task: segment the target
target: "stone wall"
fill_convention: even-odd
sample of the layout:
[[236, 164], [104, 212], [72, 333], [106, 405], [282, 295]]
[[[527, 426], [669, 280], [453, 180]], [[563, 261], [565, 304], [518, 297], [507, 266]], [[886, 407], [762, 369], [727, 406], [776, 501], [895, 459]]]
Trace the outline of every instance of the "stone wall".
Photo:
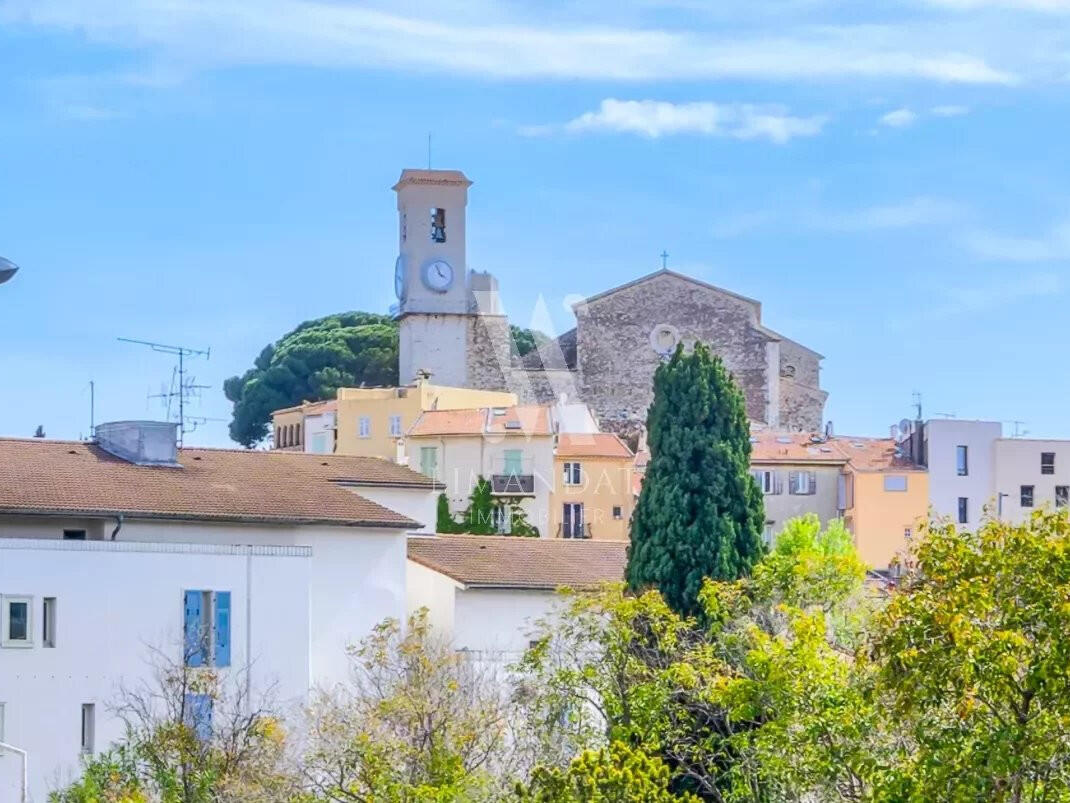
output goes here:
[[488, 390], [508, 390], [508, 379], [512, 366], [512, 346], [508, 319], [502, 315], [473, 315], [468, 318], [468, 339], [466, 361], [467, 387]]
[[818, 388], [807, 387], [785, 377], [780, 378], [780, 429], [817, 432], [823, 428], [823, 413], [827, 392]]
[[644, 420], [653, 396], [653, 374], [663, 358], [652, 343], [652, 332], [662, 324], [685, 344], [702, 341], [720, 356], [744, 392], [748, 416], [758, 422], [766, 421], [768, 365], [766, 345], [770, 338], [758, 326], [758, 306], [755, 302], [665, 272], [576, 307], [578, 337], [577, 350], [581, 395], [606, 427], [630, 429], [624, 422]]

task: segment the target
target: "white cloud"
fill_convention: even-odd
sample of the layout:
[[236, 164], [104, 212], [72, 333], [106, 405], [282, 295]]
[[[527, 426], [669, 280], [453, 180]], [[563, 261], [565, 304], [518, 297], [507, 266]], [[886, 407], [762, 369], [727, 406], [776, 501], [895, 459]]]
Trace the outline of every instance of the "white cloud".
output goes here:
[[794, 137], [817, 135], [821, 130], [826, 118], [792, 116], [783, 107], [742, 104], [720, 104], [709, 102], [674, 103], [650, 100], [621, 100], [609, 98], [603, 100], [597, 110], [587, 112], [562, 125], [532, 126], [521, 129], [522, 133], [529, 135], [549, 134], [561, 131], [570, 133], [603, 132], [628, 133], [652, 138], [680, 134], [728, 137], [742, 140], [763, 139], [782, 145]]
[[646, 81], [739, 78], [768, 80], [866, 78], [895, 78], [971, 84], [1013, 84], [1018, 76], [956, 46], [949, 46], [945, 37], [879, 25], [797, 26], [783, 33], [684, 30], [677, 28], [612, 27], [585, 22], [552, 22], [513, 16], [480, 2], [476, 11], [465, 11], [463, 4], [447, 3], [448, 14], [433, 4], [407, 16], [397, 11], [318, 0], [37, 0], [0, 0], [0, 23], [76, 31], [90, 40], [142, 51], [174, 68], [196, 70], [249, 65], [292, 65], [333, 68], [365, 67], [443, 72], [491, 77]]
[[60, 110], [61, 114], [69, 119], [88, 122], [113, 120], [122, 118], [127, 115], [114, 109], [98, 106], [79, 104], [70, 104]]
[[984, 231], [974, 231], [966, 236], [965, 241], [968, 248], [981, 258], [994, 261], [1019, 262], [1045, 262], [1070, 260], [1070, 219], [1054, 226], [1041, 237], [1020, 237], [1000, 235]]
[[764, 210], [753, 212], [740, 212], [724, 217], [715, 223], [712, 232], [713, 236], [723, 239], [746, 235], [758, 230], [776, 226], [781, 228], [846, 233], [881, 231], [953, 224], [962, 220], [968, 212], [960, 204], [947, 200], [924, 196], [919, 196], [898, 202], [838, 211], [807, 206], [803, 209], [781, 209], [777, 211]]
[[1055, 13], [1063, 13], [1070, 12], [1070, 0], [926, 0], [929, 5], [955, 10], [970, 11], [985, 8], [994, 8], [1015, 11], [1025, 11]]
[[920, 196], [896, 203], [872, 206], [844, 212], [811, 212], [802, 219], [809, 228], [848, 232], [898, 229], [949, 224], [962, 218], [965, 212], [959, 204], [941, 199]]
[[880, 117], [879, 122], [883, 125], [896, 128], [903, 128], [911, 125], [917, 120], [917, 115], [909, 109], [905, 108], [900, 108], [887, 113]]
[[932, 107], [929, 111], [933, 116], [942, 117], [953, 117], [966, 115], [970, 111], [968, 107], [960, 105], [940, 105]]
[[975, 284], [950, 290], [943, 301], [932, 306], [924, 317], [935, 319], [971, 314], [976, 314], [1000, 308], [1016, 301], [1062, 293], [1066, 285], [1059, 275], [1048, 272], [1037, 272], [997, 280], [993, 282]]

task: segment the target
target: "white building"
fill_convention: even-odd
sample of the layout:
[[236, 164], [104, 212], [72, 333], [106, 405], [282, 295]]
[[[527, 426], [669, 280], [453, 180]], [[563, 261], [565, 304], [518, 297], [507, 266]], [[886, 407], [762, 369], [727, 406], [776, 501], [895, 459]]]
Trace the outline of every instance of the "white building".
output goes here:
[[923, 423], [907, 422], [906, 432], [900, 432], [902, 448], [928, 469], [931, 505], [935, 516], [946, 517], [967, 529], [976, 529], [986, 516], [1013, 522], [1023, 521], [1035, 510], [1045, 505], [1054, 509], [1070, 505], [1070, 441], [1016, 438], [1003, 438], [1000, 422], [947, 419], [933, 419]]
[[452, 535], [446, 536], [410, 536], [408, 543], [408, 608], [410, 613], [426, 606], [433, 629], [452, 639], [455, 646], [491, 661], [513, 662], [528, 648], [537, 621], [557, 611], [563, 600], [557, 592], [561, 587], [588, 589], [605, 582], [621, 582], [624, 578], [627, 542], [611, 541]]
[[[302, 703], [311, 684], [340, 681], [348, 671], [345, 649], [386, 617], [403, 618], [406, 612], [406, 538], [433, 510], [438, 486], [422, 475], [383, 459], [295, 453], [175, 448], [174, 425], [125, 422], [99, 426], [97, 443], [0, 439], [0, 740], [29, 752], [31, 800], [39, 802], [78, 772], [80, 755], [105, 749], [121, 732], [109, 707], [119, 690], [147, 678], [150, 646], [181, 662], [190, 628], [211, 632], [211, 646], [199, 659], [257, 690], [273, 685], [280, 705]], [[0, 753], [0, 801], [17, 800], [20, 764], [14, 755]]]

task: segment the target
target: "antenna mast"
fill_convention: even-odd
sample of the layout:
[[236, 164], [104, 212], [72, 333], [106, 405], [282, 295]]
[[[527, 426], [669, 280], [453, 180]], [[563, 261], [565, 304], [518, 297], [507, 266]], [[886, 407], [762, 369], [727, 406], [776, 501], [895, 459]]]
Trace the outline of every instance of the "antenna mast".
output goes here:
[[165, 399], [168, 413], [168, 420], [170, 420], [170, 403], [173, 398], [178, 400], [178, 416], [177, 423], [179, 424], [178, 445], [182, 447], [185, 433], [196, 428], [196, 422], [186, 416], [185, 411], [186, 402], [196, 396], [200, 390], [211, 386], [194, 384], [193, 378], [187, 381], [185, 375], [185, 361], [187, 357], [203, 357], [210, 360], [210, 348], [204, 350], [121, 337], [117, 339], [123, 342], [147, 346], [155, 352], [174, 355], [178, 358], [177, 368], [173, 372], [171, 388], [153, 397]]

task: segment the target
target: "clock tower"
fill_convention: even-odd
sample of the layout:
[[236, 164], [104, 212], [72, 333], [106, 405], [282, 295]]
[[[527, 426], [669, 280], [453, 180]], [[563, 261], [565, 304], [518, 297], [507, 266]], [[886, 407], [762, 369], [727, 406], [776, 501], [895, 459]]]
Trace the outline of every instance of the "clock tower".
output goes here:
[[467, 385], [467, 360], [469, 332], [473, 315], [465, 246], [465, 219], [468, 187], [472, 184], [461, 171], [404, 169], [395, 187], [399, 220], [399, 247], [395, 270], [395, 291], [398, 297], [399, 337], [399, 379], [402, 384], [410, 383], [422, 372], [430, 373], [437, 384], [463, 386]]

